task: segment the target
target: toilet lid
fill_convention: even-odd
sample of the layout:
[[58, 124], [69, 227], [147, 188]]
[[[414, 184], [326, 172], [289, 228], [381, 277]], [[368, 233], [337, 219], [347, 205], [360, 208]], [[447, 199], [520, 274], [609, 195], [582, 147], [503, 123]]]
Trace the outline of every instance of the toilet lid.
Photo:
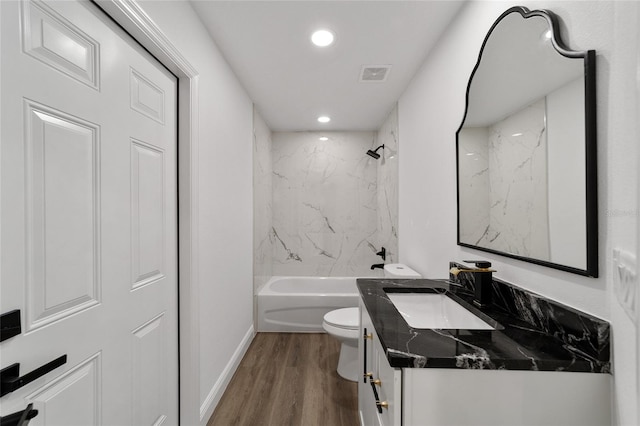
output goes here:
[[358, 329], [360, 324], [359, 323], [359, 308], [355, 307], [349, 308], [343, 308], [331, 311], [324, 315], [324, 320], [326, 323], [335, 327], [343, 328], [348, 329]]

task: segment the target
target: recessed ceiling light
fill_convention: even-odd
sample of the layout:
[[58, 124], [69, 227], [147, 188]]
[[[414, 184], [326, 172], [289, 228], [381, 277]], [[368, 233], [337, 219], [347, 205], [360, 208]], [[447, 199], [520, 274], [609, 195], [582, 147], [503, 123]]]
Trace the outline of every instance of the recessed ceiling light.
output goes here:
[[328, 141], [329, 139], [328, 137], [322, 136], [324, 137], [320, 137], [319, 140], [322, 141]]
[[331, 121], [330, 117], [326, 116], [321, 116], [317, 118], [317, 121], [321, 123], [327, 123]]
[[325, 47], [331, 45], [334, 41], [334, 35], [331, 31], [325, 30], [318, 30], [313, 33], [311, 37], [313, 44], [319, 47]]

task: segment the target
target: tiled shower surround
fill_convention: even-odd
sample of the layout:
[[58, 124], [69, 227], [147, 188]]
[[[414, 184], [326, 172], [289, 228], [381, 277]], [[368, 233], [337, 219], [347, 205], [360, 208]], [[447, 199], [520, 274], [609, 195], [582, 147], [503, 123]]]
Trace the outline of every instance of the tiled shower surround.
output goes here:
[[[377, 231], [376, 162], [365, 154], [375, 141], [375, 132], [293, 132], [289, 133], [273, 133], [273, 230], [274, 236], [273, 275], [351, 276], [358, 275], [371, 275], [370, 264], [377, 263], [375, 240]], [[318, 139], [323, 135], [329, 138], [326, 142]]]
[[[387, 263], [397, 260], [397, 198], [398, 176], [397, 109], [394, 109], [378, 132], [271, 132], [257, 112], [254, 119], [254, 251], [255, 289], [261, 287], [270, 276], [381, 276], [381, 269], [371, 270], [371, 265], [384, 262], [376, 253], [385, 245], [387, 252]], [[366, 155], [366, 150], [373, 149], [384, 143], [386, 149], [378, 151], [382, 158], [376, 160]], [[328, 140], [320, 140], [324, 135]]]

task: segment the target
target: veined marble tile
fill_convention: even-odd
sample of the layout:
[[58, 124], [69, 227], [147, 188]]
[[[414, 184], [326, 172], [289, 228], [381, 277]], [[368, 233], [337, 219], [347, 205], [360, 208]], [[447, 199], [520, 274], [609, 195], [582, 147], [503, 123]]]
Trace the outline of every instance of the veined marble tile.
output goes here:
[[379, 152], [382, 157], [378, 160], [370, 159], [377, 164], [377, 248], [386, 247], [386, 263], [393, 263], [398, 261], [398, 177], [399, 173], [398, 166], [399, 157], [398, 113], [396, 105], [377, 133], [373, 149], [383, 144], [385, 148]]
[[[375, 255], [376, 217], [376, 165], [371, 163], [366, 153], [375, 138], [374, 132], [274, 132], [272, 153], [273, 205], [273, 275], [353, 276], [374, 276], [379, 274], [369, 268], [374, 263], [380, 263]], [[320, 141], [320, 136], [327, 136], [330, 140]]]

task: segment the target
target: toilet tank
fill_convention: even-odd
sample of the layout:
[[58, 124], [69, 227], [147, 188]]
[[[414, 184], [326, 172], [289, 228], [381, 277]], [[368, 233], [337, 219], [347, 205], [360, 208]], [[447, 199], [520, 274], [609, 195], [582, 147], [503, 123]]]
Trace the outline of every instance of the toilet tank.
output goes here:
[[415, 278], [421, 278], [421, 275], [411, 268], [404, 264], [398, 263], [392, 264], [384, 264], [384, 276], [387, 278], [400, 278], [404, 279]]

